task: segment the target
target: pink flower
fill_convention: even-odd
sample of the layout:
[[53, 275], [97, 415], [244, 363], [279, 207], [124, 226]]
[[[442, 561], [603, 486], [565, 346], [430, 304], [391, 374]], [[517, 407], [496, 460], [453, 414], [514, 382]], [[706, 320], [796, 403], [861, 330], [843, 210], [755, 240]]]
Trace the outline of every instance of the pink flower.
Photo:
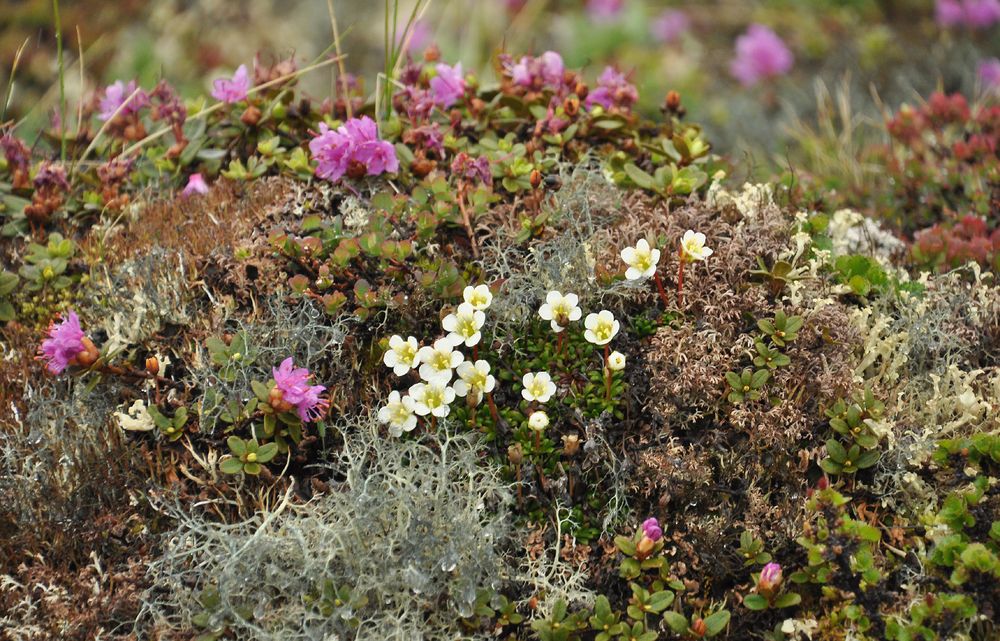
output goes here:
[[125, 114], [135, 113], [149, 104], [149, 96], [141, 89], [136, 92], [137, 88], [136, 82], [132, 80], [126, 84], [119, 80], [106, 87], [103, 98], [99, 101], [99, 119], [103, 121], [109, 120], [121, 106], [125, 104], [120, 113]]
[[976, 29], [983, 29], [991, 27], [995, 23], [1000, 21], [1000, 0], [965, 0], [964, 4], [965, 14], [965, 22], [968, 27]]
[[1000, 0], [937, 0], [935, 7], [935, 19], [940, 26], [947, 27], [962, 25], [974, 29], [982, 29], [990, 27], [1000, 19]]
[[772, 562], [765, 565], [760, 574], [757, 586], [758, 591], [766, 595], [772, 592], [778, 588], [782, 581], [782, 567], [777, 563]]
[[319, 396], [327, 387], [319, 385], [315, 386], [309, 385], [307, 381], [311, 375], [307, 368], [295, 368], [292, 357], [288, 357], [276, 368], [272, 368], [272, 372], [275, 382], [275, 387], [280, 393], [280, 401], [295, 407], [299, 418], [303, 421], [317, 420], [322, 417], [329, 406], [329, 401]]
[[630, 108], [638, 99], [638, 94], [635, 86], [628, 82], [624, 74], [609, 66], [603, 72], [598, 80], [598, 86], [590, 92], [586, 100], [586, 106], [591, 107], [595, 104], [599, 104], [605, 109], [610, 109], [613, 105], [626, 109]]
[[978, 65], [977, 74], [984, 88], [989, 89], [1000, 89], [1000, 59], [996, 58], [982, 60]]
[[651, 517], [643, 522], [642, 527], [644, 536], [654, 542], [659, 541], [662, 537], [662, 530], [660, 527], [656, 518]]
[[768, 27], [758, 24], [751, 24], [746, 33], [736, 40], [736, 58], [731, 62], [730, 71], [744, 86], [752, 86], [762, 79], [785, 74], [791, 69], [794, 61], [793, 55], [781, 39]]
[[594, 22], [616, 19], [622, 10], [624, 5], [624, 0], [588, 0], [587, 5], [587, 10], [590, 17]]
[[[424, 20], [417, 20], [410, 26], [409, 39], [405, 51], [421, 51], [427, 47], [431, 42], [433, 33], [429, 24]], [[395, 38], [397, 46], [402, 46], [406, 28], [406, 22], [404, 22], [397, 27]]]
[[39, 359], [47, 361], [47, 369], [54, 375], [58, 375], [82, 353], [87, 351], [87, 346], [83, 341], [85, 335], [81, 328], [78, 316], [75, 312], [70, 311], [58, 324], [54, 323], [49, 327], [48, 336], [41, 344], [39, 351]]
[[565, 69], [562, 57], [554, 51], [547, 51], [538, 57], [524, 56], [518, 63], [511, 66], [508, 71], [514, 83], [528, 88], [540, 89], [546, 85], [557, 87], [562, 84]]
[[209, 188], [203, 177], [200, 173], [195, 173], [190, 176], [186, 187], [182, 190], [181, 195], [185, 197], [195, 194], [202, 195], [208, 193]]
[[466, 85], [461, 62], [453, 66], [449, 66], [445, 64], [437, 64], [435, 68], [437, 75], [430, 80], [430, 87], [436, 103], [444, 108], [448, 108], [464, 96]]
[[664, 43], [672, 42], [676, 40], [685, 32], [690, 28], [690, 19], [684, 11], [680, 10], [668, 10], [662, 12], [653, 22], [650, 27], [653, 37], [657, 40]]
[[232, 78], [217, 78], [213, 83], [212, 97], [220, 101], [230, 104], [236, 103], [246, 99], [250, 88], [250, 81], [246, 65], [240, 65], [235, 72]]
[[376, 175], [386, 172], [398, 172], [399, 163], [392, 143], [379, 139], [376, 124], [369, 116], [349, 120], [336, 130], [332, 130], [324, 123], [319, 124], [320, 133], [310, 141], [309, 146], [313, 159], [319, 164], [315, 175], [333, 182], [339, 180], [347, 171], [352, 162], [363, 164], [366, 175]]

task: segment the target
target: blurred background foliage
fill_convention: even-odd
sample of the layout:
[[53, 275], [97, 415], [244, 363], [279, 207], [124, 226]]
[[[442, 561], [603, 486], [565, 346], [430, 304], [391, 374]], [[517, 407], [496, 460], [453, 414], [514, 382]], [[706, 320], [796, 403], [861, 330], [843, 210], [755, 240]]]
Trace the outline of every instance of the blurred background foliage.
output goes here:
[[[852, 127], [867, 120], [882, 122], [881, 115], [905, 102], [917, 103], [935, 90], [973, 95], [983, 91], [976, 69], [981, 62], [1000, 55], [999, 27], [993, 25], [946, 25], [936, 14], [935, 0], [708, 0], [668, 2], [651, 0], [433, 0], [424, 6], [409, 43], [416, 56], [434, 43], [448, 63], [458, 61], [488, 84], [496, 79], [493, 62], [497, 53], [560, 51], [569, 67], [582, 67], [594, 77], [609, 63], [629, 73], [639, 90], [641, 110], [654, 115], [668, 90], [679, 91], [689, 112], [704, 124], [717, 150], [727, 152], [749, 172], [767, 173], [803, 159], [810, 153], [807, 128], [834, 109], [831, 93], [840, 94], [840, 108], [849, 108]], [[333, 39], [325, 0], [117, 0], [63, 0], [60, 5], [66, 52], [66, 89], [70, 104], [92, 97], [105, 84], [119, 78], [133, 78], [148, 87], [164, 76], [188, 98], [207, 92], [213, 79], [260, 55], [265, 62], [293, 56], [302, 65], [326, 51]], [[18, 48], [26, 42], [8, 115], [24, 119], [27, 130], [35, 130], [54, 114], [59, 95], [52, 0], [5, 1], [0, 3], [0, 76], [5, 86]], [[359, 75], [368, 94], [374, 93], [376, 74], [383, 68], [384, 10], [381, 2], [334, 0], [349, 72]], [[768, 26], [787, 44], [796, 61], [788, 74], [744, 88], [728, 72], [736, 40], [753, 22]], [[333, 93], [333, 71], [307, 76], [303, 88], [319, 98]], [[409, 15], [408, 2], [400, 2], [400, 16]]]

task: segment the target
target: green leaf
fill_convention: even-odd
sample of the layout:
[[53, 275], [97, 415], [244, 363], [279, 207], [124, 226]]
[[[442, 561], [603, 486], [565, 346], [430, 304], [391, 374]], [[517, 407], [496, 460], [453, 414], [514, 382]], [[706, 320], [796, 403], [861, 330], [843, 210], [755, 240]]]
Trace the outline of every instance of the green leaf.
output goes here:
[[256, 476], [260, 473], [262, 467], [259, 463], [255, 462], [251, 462], [243, 465], [244, 472], [248, 474]]
[[841, 463], [847, 459], [847, 452], [844, 447], [837, 440], [832, 439], [827, 441], [826, 442], [826, 447], [828, 452], [833, 460], [839, 463]]
[[245, 441], [234, 435], [227, 438], [227, 443], [231, 451], [235, 456], [240, 457], [244, 456], [247, 452], [247, 447]]
[[267, 403], [269, 400], [269, 395], [270, 391], [267, 386], [260, 382], [255, 380], [251, 381], [251, 387], [254, 393], [261, 402]]
[[673, 603], [675, 596], [673, 592], [664, 590], [652, 594], [648, 603], [648, 609], [656, 613], [660, 613], [667, 608]]
[[688, 630], [688, 620], [682, 615], [676, 612], [669, 611], [662, 614], [663, 620], [674, 633], [683, 634]]
[[792, 592], [786, 592], [775, 599], [774, 607], [779, 608], [783, 608], [798, 605], [801, 601], [801, 597], [798, 593]]
[[257, 454], [257, 461], [261, 463], [266, 463], [273, 459], [278, 450], [278, 445], [272, 442], [264, 445], [259, 448]]
[[863, 469], [873, 466], [878, 460], [880, 456], [880, 452], [877, 450], [870, 450], [860, 455], [855, 463], [856, 467]]
[[634, 556], [636, 553], [636, 545], [631, 538], [619, 535], [614, 538], [615, 545], [622, 553], [628, 556]]
[[714, 636], [720, 633], [726, 626], [729, 622], [731, 616], [729, 610], [721, 610], [704, 619], [704, 621], [707, 631], [707, 636]]
[[743, 598], [743, 602], [744, 606], [751, 610], [759, 611], [768, 609], [768, 600], [763, 596], [759, 594], [749, 594]]
[[220, 469], [223, 473], [230, 474], [237, 474], [243, 470], [243, 463], [238, 458], [232, 457], [223, 459], [220, 463]]
[[644, 189], [651, 190], [655, 190], [655, 180], [653, 176], [641, 169], [633, 163], [626, 163], [624, 167], [626, 173], [633, 182], [638, 186]]

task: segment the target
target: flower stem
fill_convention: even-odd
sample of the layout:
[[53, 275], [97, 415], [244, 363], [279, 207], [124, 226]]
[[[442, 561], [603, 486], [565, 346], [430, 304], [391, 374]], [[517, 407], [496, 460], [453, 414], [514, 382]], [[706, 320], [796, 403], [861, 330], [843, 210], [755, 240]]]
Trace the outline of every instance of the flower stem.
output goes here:
[[666, 309], [668, 305], [667, 296], [659, 273], [654, 273], [654, 281], [656, 285], [661, 301]]
[[536, 452], [540, 452], [540, 444], [541, 446], [540, 438], [541, 430], [534, 430], [534, 448]]
[[479, 253], [474, 230], [472, 226], [471, 219], [465, 205], [465, 195], [466, 191], [464, 183], [457, 194], [457, 199], [462, 216], [464, 225], [469, 239], [474, 258], [479, 258]]
[[487, 402], [488, 404], [492, 420], [493, 420], [495, 429], [499, 424], [499, 417], [497, 409], [491, 393], [486, 393]]
[[563, 350], [564, 340], [564, 331], [557, 333], [557, 350], [556, 357], [561, 356]]
[[609, 365], [609, 347], [606, 343], [604, 347], [604, 370], [605, 378], [606, 400], [609, 404], [611, 399], [611, 371]]
[[437, 418], [436, 416], [432, 414], [430, 423], [429, 427], [429, 431], [432, 433], [436, 431]]
[[683, 307], [683, 293], [684, 271], [684, 265], [685, 263], [683, 250], [683, 246], [679, 246], [679, 266], [677, 286], [678, 304], [678, 308]]

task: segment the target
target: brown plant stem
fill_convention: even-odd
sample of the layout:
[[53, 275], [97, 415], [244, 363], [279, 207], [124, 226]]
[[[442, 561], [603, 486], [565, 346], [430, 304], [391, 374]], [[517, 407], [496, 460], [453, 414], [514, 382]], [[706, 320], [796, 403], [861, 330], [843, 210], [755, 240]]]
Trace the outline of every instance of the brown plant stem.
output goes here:
[[668, 302], [666, 293], [663, 285], [662, 280], [658, 272], [655, 272], [653, 278], [659, 294], [661, 301], [666, 309], [667, 305], [668, 307]]
[[465, 204], [465, 198], [466, 190], [464, 182], [458, 192], [457, 198], [460, 210], [463, 218], [463, 222], [469, 239], [474, 258], [479, 258], [479, 253], [474, 230], [471, 223], [471, 219]]
[[684, 257], [683, 246], [679, 246], [678, 256], [679, 254], [679, 266], [677, 286], [678, 306], [679, 309], [683, 307], [683, 293], [684, 271], [684, 266], [685, 262]]

